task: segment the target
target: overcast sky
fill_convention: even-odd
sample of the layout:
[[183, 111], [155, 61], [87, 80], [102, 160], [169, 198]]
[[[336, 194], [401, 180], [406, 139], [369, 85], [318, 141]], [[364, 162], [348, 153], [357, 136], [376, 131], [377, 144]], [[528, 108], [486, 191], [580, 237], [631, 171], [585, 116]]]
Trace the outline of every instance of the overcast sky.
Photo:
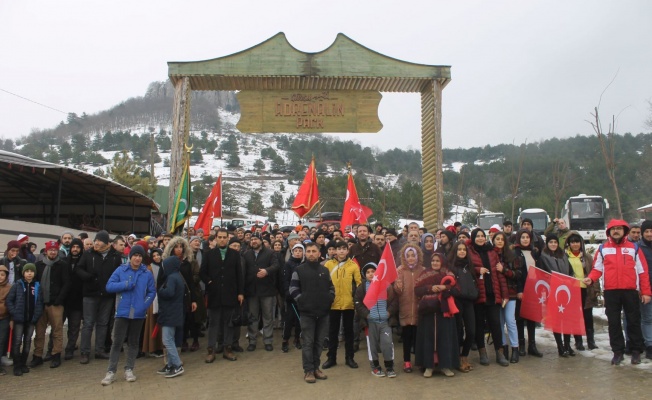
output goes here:
[[[91, 114], [107, 109], [130, 97], [142, 96], [150, 82], [167, 78], [167, 61], [193, 61], [226, 56], [257, 44], [282, 31], [293, 46], [305, 52], [318, 52], [331, 45], [339, 31], [371, 49], [405, 61], [452, 67], [452, 80], [443, 92], [443, 146], [449, 148], [483, 146], [488, 144], [534, 142], [545, 138], [592, 134], [588, 120], [604, 89], [616, 77], [603, 96], [600, 110], [606, 123], [612, 114], [618, 116], [616, 132], [648, 132], [643, 122], [651, 115], [647, 102], [652, 96], [652, 1], [431, 1], [276, 1], [118, 0], [101, 2], [69, 0], [0, 0], [0, 138], [16, 138], [28, 134], [32, 128], [51, 128], [67, 116], [4, 92], [8, 91], [62, 111]], [[345, 134], [341, 136], [384, 149], [398, 147], [420, 149], [420, 95], [384, 93], [379, 112], [384, 127], [378, 134]]]

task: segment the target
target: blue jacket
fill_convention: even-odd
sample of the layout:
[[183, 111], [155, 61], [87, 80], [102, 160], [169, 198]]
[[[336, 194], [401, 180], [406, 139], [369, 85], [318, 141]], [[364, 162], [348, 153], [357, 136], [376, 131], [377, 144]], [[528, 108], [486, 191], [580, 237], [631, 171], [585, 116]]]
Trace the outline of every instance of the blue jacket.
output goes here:
[[147, 310], [156, 296], [156, 290], [153, 275], [143, 263], [137, 270], [133, 270], [128, 262], [120, 266], [113, 272], [106, 285], [106, 291], [109, 293], [116, 293], [116, 318], [139, 319], [145, 319]]
[[184, 324], [184, 294], [186, 290], [184, 280], [178, 270], [169, 274], [166, 270], [166, 280], [158, 292], [158, 296], [159, 312], [157, 322], [160, 326], [177, 327], [182, 327]]
[[[13, 285], [10, 290], [6, 300], [7, 307], [13, 321], [17, 323], [25, 323], [26, 315], [30, 313], [26, 306], [29, 304], [26, 282], [22, 279], [18, 279]], [[35, 299], [34, 304], [33, 316], [30, 322], [35, 324], [42, 315], [44, 307], [42, 294], [40, 290], [40, 283], [37, 281], [33, 281], [34, 287], [34, 295]]]

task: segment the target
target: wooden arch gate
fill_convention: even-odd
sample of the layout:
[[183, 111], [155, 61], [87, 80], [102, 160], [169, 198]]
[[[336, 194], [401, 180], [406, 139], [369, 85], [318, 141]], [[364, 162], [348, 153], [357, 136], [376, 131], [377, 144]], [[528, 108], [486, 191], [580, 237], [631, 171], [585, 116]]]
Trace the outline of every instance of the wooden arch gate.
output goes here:
[[[173, 122], [169, 204], [173, 204], [173, 193], [180, 179], [182, 154], [190, 127], [190, 95], [192, 90], [241, 91], [238, 96], [242, 106], [244, 94], [247, 102], [253, 102], [253, 106], [243, 113], [238, 127], [242, 132], [377, 132], [383, 126], [361, 110], [368, 109], [373, 92], [409, 92], [421, 94], [422, 165], [424, 225], [435, 228], [443, 222], [443, 190], [441, 124], [442, 91], [451, 79], [450, 67], [410, 63], [389, 57], [364, 47], [340, 33], [332, 45], [319, 53], [305, 53], [292, 47], [282, 32], [263, 42], [246, 50], [227, 56], [204, 61], [168, 63], [169, 75], [175, 89], [173, 112]], [[295, 100], [294, 96], [302, 98], [311, 91], [325, 94], [312, 97], [345, 99], [354, 103], [339, 106], [327, 104], [326, 110], [286, 108], [278, 102], [269, 119], [263, 107], [269, 103], [268, 94], [275, 93], [277, 99]], [[294, 129], [286, 130], [274, 124], [278, 117], [316, 114], [342, 116], [344, 108], [360, 112], [349, 119], [342, 118], [333, 126], [320, 124], [320, 119], [294, 118]], [[246, 117], [254, 123], [244, 123]], [[248, 91], [256, 94], [247, 97]], [[396, 145], [400, 148], [400, 136]]]

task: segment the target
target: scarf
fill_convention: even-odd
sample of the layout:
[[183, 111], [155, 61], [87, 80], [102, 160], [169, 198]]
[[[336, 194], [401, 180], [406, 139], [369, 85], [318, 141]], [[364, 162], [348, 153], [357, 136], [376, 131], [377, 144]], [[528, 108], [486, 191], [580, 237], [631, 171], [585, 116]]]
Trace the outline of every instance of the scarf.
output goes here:
[[50, 304], [50, 284], [51, 272], [53, 264], [59, 260], [58, 254], [55, 259], [51, 261], [47, 256], [43, 260], [44, 265], [45, 263], [45, 268], [43, 272], [43, 276], [41, 278], [41, 285], [43, 292], [43, 298], [44, 304]]
[[[459, 310], [456, 306], [454, 297], [451, 295], [450, 291], [444, 291], [439, 294], [439, 298], [442, 312], [444, 317], [451, 318], [455, 316], [455, 314], [459, 313]], [[443, 285], [448, 285], [452, 287], [456, 285], [456, 281], [454, 277], [449, 275], [447, 275], [442, 278], [441, 283]]]

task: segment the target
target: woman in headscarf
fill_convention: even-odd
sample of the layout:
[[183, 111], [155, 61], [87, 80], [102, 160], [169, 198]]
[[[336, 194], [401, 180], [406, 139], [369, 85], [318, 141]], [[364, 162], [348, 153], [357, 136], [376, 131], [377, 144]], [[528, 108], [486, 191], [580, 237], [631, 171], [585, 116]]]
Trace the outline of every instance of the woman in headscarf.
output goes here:
[[432, 259], [432, 255], [435, 251], [437, 246], [436, 245], [436, 241], [434, 235], [431, 233], [424, 233], [421, 237], [421, 249], [423, 253], [423, 264], [424, 268], [429, 269], [430, 267], [430, 260]]
[[543, 358], [543, 354], [539, 352], [536, 346], [535, 335], [536, 322], [520, 317], [520, 313], [521, 301], [529, 269], [537, 265], [537, 261], [539, 257], [539, 253], [534, 250], [532, 232], [526, 229], [520, 229], [516, 235], [516, 242], [514, 246], [515, 257], [514, 264], [514, 268], [521, 271], [521, 276], [518, 282], [518, 288], [517, 301], [515, 313], [519, 340], [519, 352], [520, 356], [525, 356], [525, 327], [527, 327], [528, 337], [528, 341], [527, 354]]

